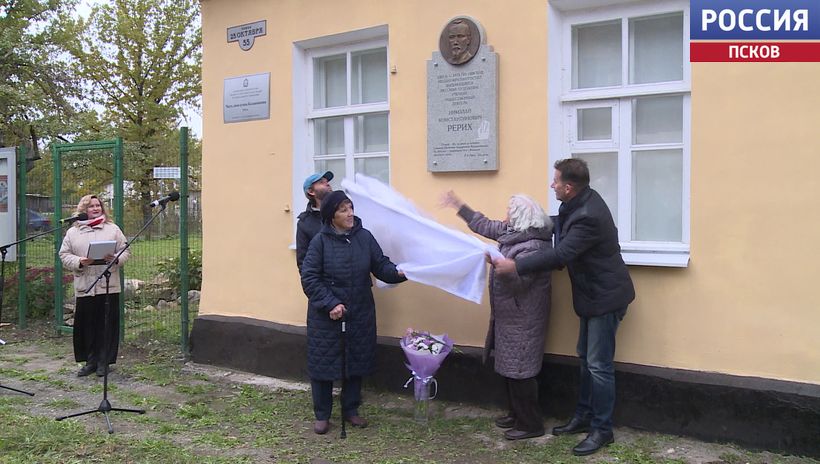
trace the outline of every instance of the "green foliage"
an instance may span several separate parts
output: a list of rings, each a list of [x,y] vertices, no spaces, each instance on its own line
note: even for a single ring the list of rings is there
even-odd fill
[[[95,6],[88,20],[73,21],[66,27],[78,40],[70,46],[69,50],[76,60],[78,72],[95,86],[94,101],[108,108],[107,117],[118,127],[126,140],[146,142],[163,128],[173,127],[184,105],[195,105],[201,92],[200,62],[201,58],[201,34],[199,24],[199,6],[196,0],[121,0]]]
[[[67,410],[78,409],[83,405],[72,399],[66,398],[61,398],[59,399],[52,400],[47,403],[47,405],[49,408],[61,410]]]
[[[193,419],[193,420],[205,418],[214,414],[211,407],[204,403],[199,402],[197,403],[185,404],[181,406],[177,412],[177,416],[186,419]]]
[[[67,37],[61,34],[59,26],[76,4],[77,0],[0,0],[0,78],[0,146],[25,145],[34,149],[29,159],[39,159],[40,140],[52,140],[62,134],[75,132],[74,119],[83,110],[78,102],[82,101],[78,82],[62,55]]]
[[[173,257],[164,259],[158,262],[156,266],[159,273],[167,277],[169,282],[169,286],[176,289],[181,287],[180,257]],[[202,276],[202,254],[201,250],[189,250],[188,264],[189,270],[189,290],[201,290]]]
[[[176,391],[190,396],[200,395],[214,391],[216,387],[212,384],[195,384],[191,385],[176,385]]]
[[[50,316],[53,310],[54,304],[54,272],[53,267],[35,267],[27,269],[25,277],[27,285],[26,297],[27,316],[31,318],[44,318]],[[18,303],[18,278],[16,274],[7,278],[4,285],[4,304],[11,308],[16,308]],[[70,284],[73,280],[73,275],[66,272],[63,276],[64,285]]]
[[[201,39],[199,2],[195,0],[121,0],[96,5],[87,20],[82,19],[65,22],[66,33],[77,39],[67,48],[75,61],[75,72],[92,87],[89,97],[93,102],[105,108],[102,117],[104,124],[97,138],[123,137],[125,143],[125,178],[132,182],[133,199],[141,208],[144,221],[151,217],[149,203],[154,193],[160,191],[160,184],[152,175],[153,166],[177,165],[178,140],[174,131],[185,108],[198,108],[201,91]]]

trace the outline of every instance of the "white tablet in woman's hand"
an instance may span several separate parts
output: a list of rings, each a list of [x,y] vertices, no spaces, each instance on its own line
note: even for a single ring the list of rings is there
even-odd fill
[[[87,258],[97,260],[101,260],[107,255],[113,255],[116,250],[116,241],[90,241],[87,254]]]

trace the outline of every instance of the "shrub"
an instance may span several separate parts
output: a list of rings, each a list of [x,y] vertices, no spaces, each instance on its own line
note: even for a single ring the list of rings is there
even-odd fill
[[[168,278],[169,284],[174,290],[179,289],[181,285],[180,262],[180,257],[174,257],[170,258],[166,258],[157,263],[158,272]],[[201,250],[189,250],[188,260],[189,276],[189,290],[201,290],[202,276],[202,254]]]
[[[35,318],[44,318],[49,316],[53,313],[54,301],[54,272],[52,267],[35,267],[27,269],[25,277],[27,285],[26,297],[27,317]],[[18,303],[18,274],[6,278],[4,285],[4,298],[3,302],[4,308],[16,308]],[[70,284],[73,280],[73,274],[64,271],[63,280],[64,285]]]

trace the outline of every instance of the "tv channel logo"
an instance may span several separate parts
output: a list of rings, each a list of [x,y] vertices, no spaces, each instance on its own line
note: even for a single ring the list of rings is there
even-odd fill
[[[692,62],[709,61],[820,61],[820,0],[690,0],[690,58]]]

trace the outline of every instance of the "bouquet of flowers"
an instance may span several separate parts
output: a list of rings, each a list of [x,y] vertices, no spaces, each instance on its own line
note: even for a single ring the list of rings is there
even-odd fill
[[[404,343],[404,347],[419,354],[428,354],[439,355],[447,346],[447,341],[445,341],[446,334],[438,337],[432,335],[427,332],[421,332],[408,328],[403,339]],[[452,347],[452,342],[449,342],[450,348]]]
[[[446,334],[440,335],[433,335],[428,332],[407,329],[404,337],[399,341],[407,359],[406,367],[411,371],[412,375],[405,384],[405,389],[412,380],[414,384],[414,394],[416,402],[416,420],[426,421],[428,412],[428,401],[436,396],[437,388],[437,383],[434,376],[440,366],[446,357],[453,349],[453,342]],[[435,388],[434,394],[430,394],[431,386]]]

